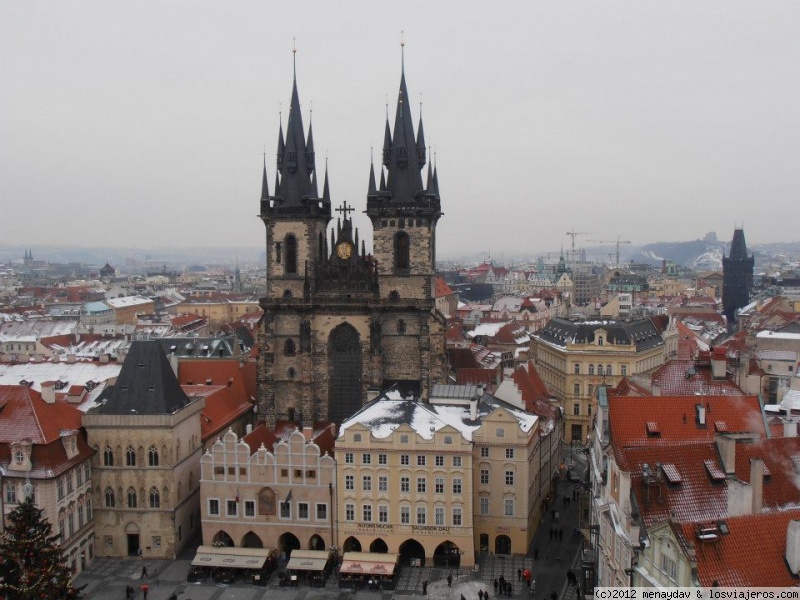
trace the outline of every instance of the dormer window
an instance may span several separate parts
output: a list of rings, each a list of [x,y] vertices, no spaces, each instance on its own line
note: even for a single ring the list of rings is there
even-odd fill
[[[603,346],[604,344],[604,340],[603,336],[599,336],[598,339],[598,346]]]
[[[18,449],[15,453],[15,460],[16,464],[21,465],[23,464],[25,459],[25,455],[23,451]]]

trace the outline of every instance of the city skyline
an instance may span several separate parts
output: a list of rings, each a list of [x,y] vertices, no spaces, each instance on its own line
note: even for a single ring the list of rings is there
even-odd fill
[[[154,247],[165,246],[262,247],[265,232],[257,216],[263,154],[272,187],[280,112],[285,130],[292,80],[293,44],[303,119],[313,122],[319,174],[328,162],[332,201],[365,209],[370,156],[378,167],[387,102],[395,103],[400,74],[400,38],[404,30],[406,72],[415,122],[422,106],[425,135],[436,157],[444,214],[438,234],[441,259],[468,254],[535,254],[571,245],[566,230],[585,231],[576,245],[620,237],[641,245],[659,239],[692,240],[712,231],[726,241],[735,226],[744,226],[749,245],[797,239],[789,220],[763,219],[764,212],[790,211],[799,176],[793,164],[800,124],[794,109],[799,91],[793,74],[800,45],[793,33],[800,18],[798,6],[779,2],[754,7],[743,2],[695,4],[680,2],[657,8],[632,3],[600,7],[510,3],[489,14],[477,3],[408,4],[379,8],[367,2],[335,6],[300,1],[277,11],[255,2],[223,7],[214,3],[122,4],[83,1],[64,7],[26,3],[3,7],[0,48],[8,58],[0,68],[7,85],[2,90],[0,177],[5,206],[14,207],[0,229],[5,244]],[[365,216],[355,220],[368,244],[372,233]]]

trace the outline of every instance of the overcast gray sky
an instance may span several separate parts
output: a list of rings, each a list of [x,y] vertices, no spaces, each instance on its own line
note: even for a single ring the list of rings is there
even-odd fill
[[[426,139],[437,151],[443,211],[438,232],[440,257],[491,249],[492,254],[549,251],[569,246],[568,229],[593,233],[577,240],[623,238],[636,243],[695,239],[714,229],[726,241],[737,223],[744,225],[748,243],[799,240],[795,218],[800,184],[800,1],[541,2],[413,1],[396,2],[98,1],[43,2],[1,0],[0,11],[0,243],[153,246],[263,246],[264,228],[257,215],[264,145],[271,187],[281,103],[285,127],[292,80],[292,40],[296,37],[298,86],[306,125],[312,104],[318,169],[328,154],[332,200],[365,209],[371,144],[380,158],[387,96],[394,107],[400,77],[400,30],[405,32],[406,76],[411,97],[422,100]],[[372,234],[365,219],[359,223],[369,243]]]

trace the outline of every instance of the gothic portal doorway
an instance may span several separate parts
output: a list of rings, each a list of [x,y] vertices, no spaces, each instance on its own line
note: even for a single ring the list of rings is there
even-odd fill
[[[329,367],[329,394],[328,419],[340,424],[362,407],[362,365],[360,337],[358,331],[351,325],[346,322],[337,327],[331,332],[328,345]]]

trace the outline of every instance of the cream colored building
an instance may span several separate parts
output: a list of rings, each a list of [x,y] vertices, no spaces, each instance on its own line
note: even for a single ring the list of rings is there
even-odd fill
[[[531,349],[537,370],[548,389],[562,403],[565,419],[564,439],[566,443],[586,444],[595,407],[595,391],[599,385],[617,386],[621,378],[650,373],[665,362],[666,345],[659,331],[649,319],[630,321],[601,320],[593,321],[574,321],[554,317],[543,330],[533,335]]]
[[[473,471],[474,491],[474,532],[475,546],[479,551],[487,550],[497,554],[527,554],[532,538],[541,519],[541,497],[537,477],[540,463],[539,426],[537,417],[512,408],[504,403],[481,417],[480,426],[472,435],[474,447],[474,467]]]
[[[538,512],[534,471],[538,462],[531,456],[538,437],[538,417],[489,396],[481,396],[475,386],[434,386],[430,403],[404,399],[395,391],[373,401],[342,424],[336,447],[338,503],[338,542],[344,551],[399,553],[401,561],[446,567],[472,567],[481,544],[498,553],[526,553]],[[464,394],[449,394],[442,388],[463,388]]]
[[[324,550],[332,548],[335,532],[333,521],[335,462],[329,451],[333,448],[334,434],[331,428],[315,431],[310,428],[301,431],[293,425],[284,425],[276,432],[260,426],[240,439],[233,431],[228,431],[207,450],[201,460],[201,511],[203,542],[206,546],[228,546],[271,549],[288,554],[295,549]]]
[[[139,554],[151,558],[174,558],[200,526],[199,496],[199,463],[202,450],[200,416],[205,406],[205,398],[189,398],[181,388],[158,341],[137,341],[132,344],[115,385],[101,397],[99,406],[85,414],[84,423],[90,444],[96,451],[94,462],[95,529],[98,540],[96,551],[100,557],[119,557]]]

